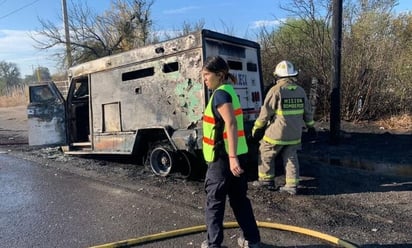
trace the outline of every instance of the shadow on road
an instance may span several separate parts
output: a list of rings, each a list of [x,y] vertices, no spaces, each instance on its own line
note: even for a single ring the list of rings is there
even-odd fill
[[[304,136],[300,157],[302,181],[302,194],[340,194],[370,192],[407,191],[412,190],[412,148],[412,135],[395,134],[385,133],[381,134],[367,133],[342,133],[341,139],[338,145],[330,145],[329,132],[319,132],[315,140],[309,138]]]

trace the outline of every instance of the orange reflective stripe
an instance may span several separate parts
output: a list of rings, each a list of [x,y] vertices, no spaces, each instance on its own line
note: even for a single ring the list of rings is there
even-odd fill
[[[242,137],[245,136],[244,130],[239,130],[238,133],[238,137]]]
[[[239,108],[234,110],[234,114],[235,116],[240,115],[243,113],[242,110],[242,108]]]
[[[203,121],[207,123],[215,124],[215,120],[214,118],[210,116],[204,115],[203,117]],[[234,115],[237,116],[243,114],[243,112],[241,108],[234,110]]]
[[[206,137],[203,137],[203,142],[209,145],[213,145],[212,146],[214,145],[214,140]]]
[[[203,117],[203,121],[207,123],[214,124],[215,124],[215,119],[212,117],[204,115]]]
[[[239,130],[238,133],[238,137],[242,137],[246,135],[245,134],[243,130]],[[224,132],[223,134],[223,138],[226,139],[227,139],[227,132]]]

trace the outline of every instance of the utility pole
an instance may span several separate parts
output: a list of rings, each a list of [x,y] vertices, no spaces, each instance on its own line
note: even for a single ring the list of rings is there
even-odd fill
[[[340,93],[341,71],[341,50],[342,28],[342,0],[333,0],[333,4],[332,9],[333,13],[332,22],[333,35],[332,42],[332,77],[331,98],[330,121],[330,143],[334,145],[339,144],[340,140],[340,122],[341,118],[340,113]]]
[[[40,67],[38,66],[36,70],[37,82],[41,82],[42,80],[40,73]]]
[[[67,9],[66,0],[62,0],[62,7],[63,17],[65,32],[66,46],[66,50],[67,66],[70,67],[72,66],[71,46],[68,20]]]

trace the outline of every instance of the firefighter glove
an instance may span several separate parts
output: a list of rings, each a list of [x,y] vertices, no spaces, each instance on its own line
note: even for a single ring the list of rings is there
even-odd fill
[[[263,128],[259,128],[255,126],[252,129],[252,138],[256,141],[258,142],[259,141],[263,138],[265,130],[265,128],[261,127]]]
[[[308,135],[311,140],[313,140],[317,138],[317,132],[315,128],[313,127],[309,127],[308,130]]]

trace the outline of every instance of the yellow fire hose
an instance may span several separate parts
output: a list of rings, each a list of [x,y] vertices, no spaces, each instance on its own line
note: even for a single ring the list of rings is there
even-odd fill
[[[112,248],[127,247],[145,243],[153,241],[175,237],[195,233],[202,232],[206,231],[206,225],[199,225],[201,226],[196,226],[169,231],[156,234],[149,235],[116,242],[110,243],[89,247],[90,248]],[[302,234],[309,236],[315,237],[346,248],[358,248],[358,246],[330,235],[326,234],[316,231],[308,229],[295,226],[275,223],[257,221],[258,227],[262,227],[272,229],[276,229],[285,231],[289,231]],[[239,227],[238,222],[224,222],[224,229],[235,228]]]

